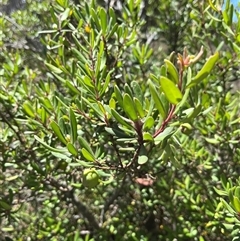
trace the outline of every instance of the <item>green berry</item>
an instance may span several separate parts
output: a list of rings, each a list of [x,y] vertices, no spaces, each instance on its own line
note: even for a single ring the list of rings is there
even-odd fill
[[[96,187],[99,183],[99,176],[95,169],[85,169],[83,172],[83,177],[82,182],[85,187],[91,188]]]

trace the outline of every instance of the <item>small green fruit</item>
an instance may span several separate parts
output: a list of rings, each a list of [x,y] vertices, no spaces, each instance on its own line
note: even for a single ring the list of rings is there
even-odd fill
[[[99,176],[95,169],[85,169],[83,172],[83,177],[82,182],[85,187],[91,188],[96,187],[99,183]]]

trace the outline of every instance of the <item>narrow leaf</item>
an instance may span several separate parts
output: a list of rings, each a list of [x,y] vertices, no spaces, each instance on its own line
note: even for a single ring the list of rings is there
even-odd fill
[[[174,112],[175,115],[185,103],[186,102],[190,92],[190,89],[188,89],[190,88],[186,89],[182,99],[181,101],[177,106]],[[189,84],[191,82],[192,72],[190,67],[188,68],[187,77],[187,84]]]
[[[0,200],[0,205],[3,209],[8,210],[12,209],[11,208],[11,206],[9,204],[2,200]]]
[[[80,146],[85,149],[93,156],[94,156],[94,154],[89,144],[88,143],[83,137],[79,136],[78,139]]]
[[[94,161],[95,159],[93,155],[84,148],[81,149],[82,154],[86,160],[90,161]]]
[[[168,74],[170,75],[170,79],[176,84],[178,84],[179,79],[178,72],[176,68],[173,64],[173,63],[166,59],[164,60],[167,70]]]
[[[34,110],[31,104],[27,101],[26,100],[23,104],[23,109],[28,116],[34,118],[35,116]]]
[[[149,84],[150,92],[152,96],[157,109],[158,109],[159,113],[162,117],[163,118],[165,119],[166,117],[166,113],[164,109],[164,107],[160,99],[160,93],[157,93],[156,89],[152,82],[149,79]]]
[[[209,57],[207,61],[202,68],[187,86],[187,88],[193,87],[194,86],[201,82],[201,81],[207,77],[215,65],[219,58],[219,52],[216,52],[215,54]]]
[[[235,214],[236,213],[234,209],[222,198],[220,198],[220,200],[223,204],[226,209],[232,214]]]
[[[64,136],[63,135],[61,130],[58,125],[55,121],[52,121],[50,124],[51,127],[54,132],[62,143],[66,145],[67,143],[67,142]]]
[[[134,97],[134,101],[136,109],[138,113],[141,118],[144,118],[145,114],[145,112],[141,103],[142,102],[138,101],[140,100]]]
[[[75,142],[77,139],[77,124],[76,117],[72,109],[70,107],[69,112],[70,125],[71,135],[71,142],[74,143],[75,143]]]
[[[119,123],[128,128],[132,128],[130,129],[134,128],[130,125],[132,124],[129,124],[129,120],[128,122],[127,119],[121,116],[118,112],[111,108],[111,113],[112,115]]]
[[[47,67],[49,67],[50,70],[57,74],[63,73],[62,72],[62,70],[56,67],[55,66],[48,63],[45,63]]]
[[[100,17],[101,25],[103,34],[105,35],[107,27],[107,16],[106,12],[104,8],[101,8],[99,13]]]
[[[70,153],[75,156],[79,155],[78,154],[77,150],[76,149],[73,145],[73,144],[69,142],[67,145],[67,148]]]
[[[121,106],[119,107],[123,107],[123,98],[120,90],[116,84],[114,87],[114,92],[119,105]]]
[[[66,152],[65,151],[64,149],[60,149],[62,150],[54,148],[50,146],[38,137],[39,136],[34,135],[34,138],[45,147],[49,150],[53,152],[62,153]]]
[[[240,201],[238,197],[234,196],[233,199],[233,205],[235,209],[239,214],[240,212]]]

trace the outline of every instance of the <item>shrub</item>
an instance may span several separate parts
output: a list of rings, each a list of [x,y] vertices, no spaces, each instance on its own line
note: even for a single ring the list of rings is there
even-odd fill
[[[42,20],[41,41],[44,46],[43,51],[34,54],[34,61],[28,61],[34,50],[13,49],[9,52],[4,41],[2,57],[4,62],[1,74],[1,129],[2,171],[1,176],[2,188],[0,206],[2,232],[10,237],[19,240],[217,240],[236,239],[239,232],[239,189],[237,179],[239,175],[239,138],[238,123],[239,95],[234,84],[239,75],[239,14],[236,23],[232,21],[234,7],[228,2],[222,11],[211,2],[205,3],[169,1],[155,8],[151,1],[117,1],[106,5],[95,2],[58,0],[48,7],[46,2],[39,3],[43,12],[49,7],[48,21],[40,10]],[[156,45],[156,38],[164,46],[161,40],[166,41],[166,53]],[[7,27],[6,17],[1,18],[1,25]],[[152,13],[165,13],[157,19]],[[220,195],[229,196],[230,201],[223,199]],[[12,13],[12,18],[17,18],[16,13]]]

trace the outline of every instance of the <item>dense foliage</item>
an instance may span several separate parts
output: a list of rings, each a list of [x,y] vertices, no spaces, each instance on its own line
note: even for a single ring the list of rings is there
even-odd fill
[[[75,240],[132,240],[136,241],[157,240],[181,240],[212,241],[240,240],[240,152],[239,145],[240,137],[239,116],[240,98],[238,90],[240,55],[240,13],[227,1],[224,6],[216,1],[197,1],[193,0],[173,1],[150,0],[82,1],[57,0],[53,1],[20,1],[18,5],[6,0],[1,8],[3,14],[0,19],[2,34],[0,59],[2,64],[0,71],[0,166],[0,216],[1,240]]]

